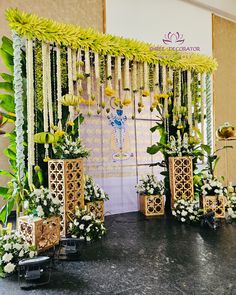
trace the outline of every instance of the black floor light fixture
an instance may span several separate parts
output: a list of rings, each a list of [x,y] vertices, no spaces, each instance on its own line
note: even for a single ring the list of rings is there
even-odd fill
[[[79,258],[79,244],[81,241],[80,239],[76,238],[62,238],[59,245],[57,255],[56,254],[57,259],[62,260],[78,260]]]
[[[21,288],[30,288],[44,285],[49,283],[51,278],[52,264],[51,266],[52,261],[50,257],[46,256],[39,256],[31,259],[26,259],[19,261],[18,270],[18,281]]]

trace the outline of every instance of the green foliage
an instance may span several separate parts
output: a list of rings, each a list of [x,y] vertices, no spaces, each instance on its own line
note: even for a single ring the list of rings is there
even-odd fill
[[[36,95],[36,107],[40,110],[42,111],[43,109],[43,81],[42,83],[43,75],[42,54],[42,46],[40,41],[36,40],[35,45],[35,73],[36,89],[35,87]]]
[[[215,171],[218,161],[219,163],[220,158],[217,154],[219,151],[230,148],[233,148],[233,146],[225,146],[216,150],[217,151],[212,152],[211,147],[207,145],[203,145],[202,143],[201,147],[205,153],[204,156],[206,157],[207,161],[206,169],[205,167],[203,170],[204,171],[209,171],[210,174],[214,177],[215,177]]]
[[[131,39],[124,38],[106,34],[99,33],[91,28],[87,29],[74,25],[58,23],[52,20],[41,18],[33,14],[25,13],[16,9],[7,9],[6,16],[9,23],[10,27],[22,36],[32,39],[37,39],[43,41],[48,41],[57,43],[59,45],[69,46],[75,49],[77,48],[90,49],[101,54],[110,54],[114,56],[124,56],[129,59],[144,62],[144,61],[155,64],[159,62],[161,63],[177,69],[194,70],[198,72],[213,72],[217,67],[217,63],[214,58],[194,53],[190,54],[182,53],[178,51],[174,51],[167,48],[165,50],[159,49],[155,45]]]
[[[14,129],[12,132],[4,134],[9,140],[9,146],[2,152],[7,156],[9,160],[9,170],[0,170],[0,175],[9,177],[10,180],[5,187],[0,187],[0,196],[5,200],[5,204],[0,210],[0,221],[6,223],[9,215],[16,203],[18,212],[23,198],[24,186],[27,185],[27,176],[22,184],[18,179],[18,174],[16,166],[16,135]],[[0,73],[0,75],[4,82],[0,82],[0,90],[4,92],[0,94],[0,106],[3,111],[0,112],[6,119],[13,121],[15,120],[14,111],[15,113],[15,105],[14,98],[12,94],[14,94],[14,89],[13,82],[14,76],[10,74],[6,73]],[[2,42],[0,52],[2,59],[6,67],[13,73],[13,45],[11,40],[6,37],[2,37]],[[24,57],[22,64],[25,64]]]

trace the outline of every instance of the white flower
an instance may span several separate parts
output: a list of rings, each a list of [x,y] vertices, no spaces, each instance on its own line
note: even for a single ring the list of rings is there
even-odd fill
[[[22,249],[19,253],[19,257],[23,257],[24,255],[24,250]]]
[[[38,205],[40,206],[37,206],[36,210],[39,217],[41,217],[45,214],[44,213],[42,206]]]
[[[90,228],[89,226],[86,230],[86,232],[90,232]]]
[[[90,237],[86,237],[86,241],[91,241],[91,238]]]
[[[29,207],[29,201],[25,200],[24,203],[23,207],[25,208],[23,209],[28,209]]]
[[[74,220],[74,225],[77,226],[79,225],[79,222],[76,220]]]
[[[16,266],[12,263],[8,263],[4,268],[4,270],[6,273],[10,273],[14,271],[15,267]]]
[[[183,216],[185,216],[189,213],[187,211],[183,210],[181,214]]]
[[[16,243],[15,245],[14,243],[14,248],[19,251],[21,248],[22,250],[22,245],[18,243]]]
[[[4,250],[7,251],[11,249],[11,244],[7,243],[8,244],[3,245]]]
[[[60,200],[56,197],[57,198],[52,198],[52,202],[57,205],[58,204],[60,204]]]
[[[182,217],[181,220],[181,222],[185,222],[186,220],[186,219]]]
[[[44,200],[43,204],[46,206],[47,206],[47,200]]]
[[[30,251],[29,256],[31,258],[33,258],[35,256],[35,252],[34,251]]]
[[[13,258],[13,255],[10,253],[5,253],[2,258],[2,259],[4,262],[8,262],[12,260],[11,259]]]
[[[86,215],[82,217],[82,220],[84,220],[88,221],[92,219],[93,218],[89,215]]]
[[[82,236],[79,237],[80,240],[84,240],[85,238]]]
[[[51,206],[49,210],[52,214],[54,212],[54,208],[52,207]]]
[[[190,220],[194,220],[195,218],[195,216],[191,215],[189,218]]]
[[[79,227],[79,229],[83,230],[84,228],[84,224],[81,224]]]

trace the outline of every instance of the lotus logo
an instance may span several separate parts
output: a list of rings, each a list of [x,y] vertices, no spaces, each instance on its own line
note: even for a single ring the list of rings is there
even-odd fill
[[[183,39],[183,34],[181,34],[178,32],[172,33],[174,32],[170,32],[167,34],[165,34],[163,39],[162,39],[164,43],[165,44],[169,45],[170,44],[176,44],[180,45],[184,43],[185,39]]]

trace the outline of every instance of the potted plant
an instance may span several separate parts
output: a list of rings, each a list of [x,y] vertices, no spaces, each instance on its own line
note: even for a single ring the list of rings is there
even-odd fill
[[[153,175],[148,175],[142,178],[137,186],[137,190],[140,195],[140,210],[145,216],[149,216],[164,215],[164,185],[163,181],[158,181],[156,177]]]
[[[225,218],[225,198],[224,193],[225,195],[225,190],[223,187],[223,185],[217,178],[210,174],[204,174],[202,179],[201,186],[202,204],[204,213],[208,213],[210,211],[214,211],[215,213],[215,217],[218,218]]]
[[[172,215],[175,216],[176,219],[184,223],[191,223],[200,221],[201,211],[199,207],[199,202],[196,200],[187,200],[183,198],[175,201],[172,211]]]
[[[85,209],[81,209],[77,207],[74,213],[70,215],[70,220],[68,228],[68,234],[73,238],[78,238],[85,241],[89,242],[97,239],[101,239],[104,234],[106,233],[106,229],[101,221],[96,219],[94,215],[92,213]]]
[[[52,196],[48,189],[42,187],[39,189],[35,189],[30,193],[25,196],[24,202],[25,216],[18,217],[18,229],[22,236],[25,241],[32,245],[36,246],[38,252],[44,251],[58,244],[60,239],[60,203],[59,199]]]
[[[26,258],[33,258],[36,254],[35,247],[32,246],[25,242],[21,235],[17,232],[13,231],[9,231],[4,229],[0,231],[0,277],[5,277],[8,275],[15,273],[17,271],[17,267],[19,260]]]
[[[109,199],[109,198],[106,192],[97,184],[95,182],[91,176],[87,175],[85,175],[84,180],[85,181],[84,192],[85,205],[87,206],[88,211],[94,214],[96,219],[98,219],[103,222],[104,220],[104,201]]]

